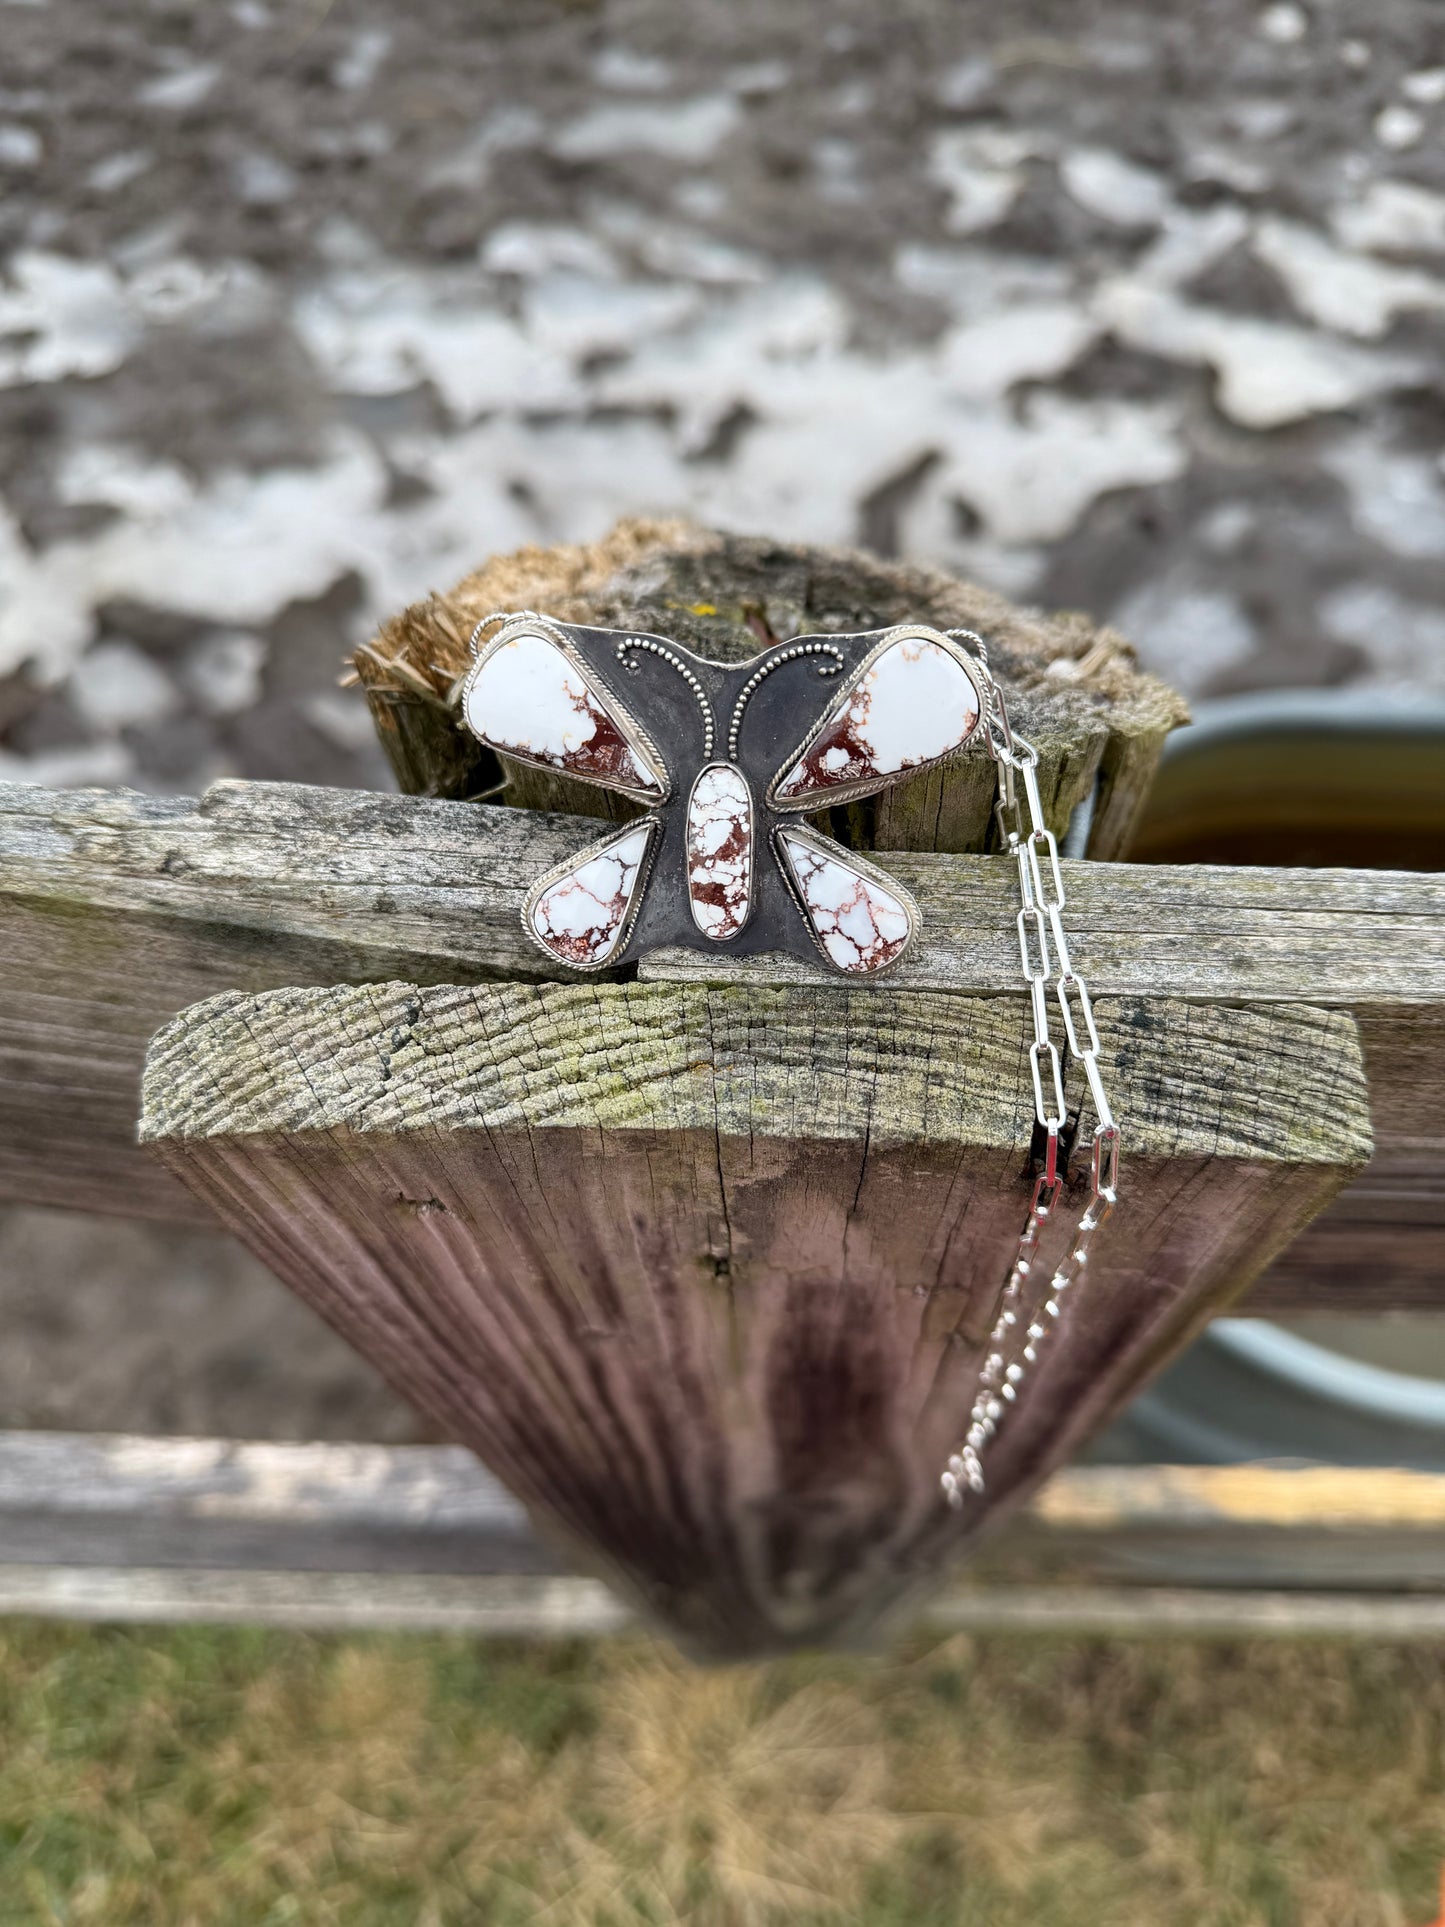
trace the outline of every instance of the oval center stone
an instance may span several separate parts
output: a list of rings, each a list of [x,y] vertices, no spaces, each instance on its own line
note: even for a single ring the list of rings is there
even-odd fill
[[[689,802],[686,833],[688,886],[693,918],[701,933],[719,942],[734,938],[747,922],[751,907],[754,834],[752,801],[746,781],[735,766],[725,763],[708,764],[696,779]]]

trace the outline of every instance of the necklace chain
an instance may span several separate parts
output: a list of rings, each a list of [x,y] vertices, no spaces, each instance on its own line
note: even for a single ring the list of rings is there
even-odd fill
[[[1061,917],[1066,901],[1056,839],[1045,823],[1037,780],[1038,751],[1011,729],[1002,692],[991,673],[986,644],[970,631],[948,632],[973,646],[984,675],[986,745],[999,773],[995,814],[1005,846],[1017,869],[1021,901],[1016,920],[1023,976],[1030,998],[1033,1028],[1029,1059],[1037,1128],[1045,1142],[1026,1217],[991,1330],[965,1435],[942,1475],[942,1489],[951,1506],[962,1508],[966,1492],[984,1492],[983,1457],[1024,1379],[1061,1315],[1066,1296],[1088,1266],[1092,1239],[1116,1204],[1120,1133],[1105,1091],[1099,1063],[1100,1042],[1087,986],[1073,964]],[[1050,990],[1058,1007],[1069,1059],[1082,1068],[1094,1114],[1089,1195],[1067,1248],[1041,1295],[1028,1289],[1037,1267],[1040,1239],[1063,1193],[1070,1142],[1060,1051],[1051,1031]]]

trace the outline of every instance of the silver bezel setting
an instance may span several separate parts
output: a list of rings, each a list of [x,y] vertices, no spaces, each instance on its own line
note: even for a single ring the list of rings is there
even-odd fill
[[[460,715],[469,732],[497,754],[563,778],[568,778],[623,795],[647,809],[666,804],[673,794],[672,776],[658,747],[611,688],[602,686],[560,626],[534,614],[522,614],[505,622],[479,651],[461,686]],[[613,778],[573,771],[554,761],[494,742],[474,726],[468,713],[471,693],[484,667],[499,650],[525,634],[541,637],[561,652],[598,703],[608,713],[636,756],[650,767],[661,788],[655,793]]]
[[[827,968],[849,982],[871,982],[894,971],[914,947],[922,916],[912,895],[896,880],[839,843],[813,830],[810,826],[802,822],[775,826],[770,837],[774,858],[788,892],[803,921],[807,933]],[[909,930],[898,952],[888,962],[864,973],[845,970],[828,954],[804,900],[783,841],[786,836],[795,838],[829,861],[838,862],[894,897],[903,906]]]
[[[899,625],[885,632],[844,686],[834,693],[832,704],[783,763],[769,784],[766,799],[769,808],[779,814],[812,812],[894,787],[925,771],[946,765],[972,749],[987,709],[987,698],[981,668],[965,649],[945,633],[922,624]],[[840,704],[858,687],[881,656],[897,644],[910,640],[926,641],[941,648],[953,658],[969,677],[979,709],[966,737],[942,755],[922,760],[898,771],[809,791],[800,797],[780,798],[777,789],[822,735]]]
[[[630,820],[552,867],[532,882],[523,904],[520,919],[525,934],[557,967],[586,974],[599,972],[612,967],[615,956],[626,947],[643,903],[653,867],[659,838],[660,823],[655,817],[645,816]],[[559,957],[533,926],[532,913],[543,895],[589,860],[602,855],[640,829],[646,832],[647,840],[638,867],[629,907],[605,956],[593,962],[579,962]]]

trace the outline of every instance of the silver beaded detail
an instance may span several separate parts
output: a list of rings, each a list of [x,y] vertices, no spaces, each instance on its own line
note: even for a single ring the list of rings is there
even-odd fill
[[[631,652],[640,650],[654,655],[667,662],[679,673],[697,701],[704,723],[703,761],[712,761],[716,734],[716,722],[711,701],[699,678],[674,651],[654,639],[645,637],[626,637],[616,645],[615,655],[620,664],[634,671],[639,665],[630,659]]]
[[[844,654],[836,645],[821,642],[791,645],[763,663],[744,684],[737,697],[729,727],[728,748],[730,760],[737,762],[740,731],[745,710],[757,687],[776,669],[791,661],[805,657],[825,657],[833,659],[828,666],[820,665],[820,674],[832,677],[844,668]]]

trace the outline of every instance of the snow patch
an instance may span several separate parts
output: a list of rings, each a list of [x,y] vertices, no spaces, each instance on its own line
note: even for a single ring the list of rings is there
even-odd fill
[[[671,66],[660,58],[635,51],[624,46],[617,45],[603,48],[593,61],[593,78],[599,86],[620,92],[643,93],[664,91],[671,83],[673,75]]]
[[[1139,587],[1120,603],[1108,620],[1134,645],[1142,661],[1187,694],[1200,692],[1224,670],[1250,657],[1256,645],[1255,630],[1237,599],[1224,591],[1202,588],[1177,578],[1168,577]]]
[[[1309,19],[1303,8],[1289,0],[1279,0],[1266,8],[1258,19],[1258,29],[1262,37],[1280,45],[1297,44],[1305,38],[1309,24]]]
[[[1068,264],[1053,259],[1003,253],[976,244],[948,249],[909,242],[898,249],[892,269],[900,286],[947,309],[955,319],[966,322],[990,318],[1020,305],[1066,301],[1073,291],[1075,278]]]
[[[940,346],[940,373],[944,390],[970,399],[997,399],[1022,380],[1052,380],[1067,371],[1103,332],[1100,322],[1076,303],[1062,302],[1022,306],[966,324],[949,331]]]
[[[173,683],[157,665],[128,640],[113,640],[99,643],[86,654],[71,677],[68,686],[69,699],[85,723],[102,734],[113,734],[125,728],[153,722],[175,712],[180,697]]]
[[[56,471],[55,490],[58,500],[69,505],[102,505],[143,521],[153,521],[184,510],[194,498],[194,485],[176,463],[149,460],[134,449],[111,444],[85,443],[66,449]]]
[[[1336,237],[1347,247],[1387,253],[1445,253],[1445,196],[1415,183],[1387,179],[1372,181],[1361,196],[1336,208],[1331,221]]]
[[[1066,191],[1083,209],[1121,228],[1157,227],[1173,205],[1168,179],[1111,151],[1099,148],[1085,148],[1066,153],[1060,163],[1060,176]]]
[[[87,186],[94,192],[108,195],[120,191],[142,175],[154,164],[154,157],[147,149],[122,150],[106,157],[94,164],[85,177]]]
[[[1360,580],[1337,589],[1324,598],[1319,609],[1323,625],[1330,635],[1361,648],[1373,667],[1368,682],[1390,686],[1445,688],[1445,611],[1410,601],[1380,583]]]
[[[180,681],[201,710],[214,717],[238,714],[259,700],[262,689],[262,673],[269,648],[265,638],[251,631],[222,630],[205,635],[186,652],[179,667]]]
[[[1445,281],[1419,270],[1390,266],[1336,248],[1318,231],[1278,217],[1268,216],[1259,222],[1252,242],[1255,255],[1281,277],[1297,309],[1308,319],[1335,331],[1370,340],[1386,334],[1402,311],[1445,308]]]
[[[1383,147],[1396,151],[1403,151],[1418,145],[1425,132],[1425,118],[1412,108],[1399,103],[1392,103],[1381,109],[1374,121],[1375,137]]]
[[[739,124],[742,116],[736,99],[725,93],[672,102],[603,103],[578,117],[550,138],[551,151],[568,160],[598,160],[629,152],[651,152],[673,160],[699,163],[710,159]]]
[[[1034,151],[1033,144],[1023,135],[993,127],[946,128],[934,134],[929,153],[928,173],[931,180],[948,194],[950,203],[945,214],[945,227],[953,234],[973,234],[996,226],[1009,212],[1022,189],[1024,164]]]
[[[1413,559],[1445,560],[1445,486],[1438,463],[1426,457],[1388,451],[1363,435],[1345,440],[1325,452],[1323,462],[1347,490],[1356,527],[1391,553]]]
[[[93,377],[109,373],[121,364],[142,339],[141,319],[129,304],[116,271],[104,262],[84,262],[36,250],[22,250],[13,258],[10,288],[0,287],[0,386],[59,381],[68,377]]]
[[[1369,396],[1420,379],[1422,366],[1413,358],[1372,353],[1284,324],[1195,306],[1131,277],[1119,277],[1101,287],[1095,298],[1095,310],[1121,341],[1143,351],[1184,363],[1210,366],[1218,379],[1217,400],[1221,411],[1244,427],[1268,430],[1316,414],[1348,408]]]
[[[1445,101],[1445,65],[1408,74],[1401,80],[1400,90],[1408,100],[1424,105],[1435,105]]]
[[[331,81],[341,91],[360,92],[369,88],[390,52],[393,42],[393,35],[390,29],[382,27],[364,27],[355,32],[346,51],[331,67]]]
[[[1187,458],[1173,407],[1106,398],[1081,400],[1040,390],[1031,393],[1017,410],[981,411],[950,424],[949,454],[930,485],[962,496],[979,514],[989,537],[1005,546],[1022,547],[1056,541],[1071,532],[1097,497],[1117,489],[1163,483],[1183,472]]]
[[[466,423],[491,408],[557,408],[580,405],[584,393],[564,358],[530,338],[518,323],[488,307],[474,275],[370,270],[342,273],[299,297],[292,316],[298,332],[333,392],[364,395],[398,394],[430,381],[454,420]]]
[[[510,220],[495,228],[481,245],[479,258],[483,267],[492,272],[534,277],[560,269],[577,271],[600,279],[616,275],[617,265],[609,249],[593,235],[578,227],[566,224]]]
[[[654,273],[714,286],[757,285],[768,277],[769,264],[760,256],[693,229],[659,219],[650,211],[624,203],[607,203],[593,210],[593,220],[601,232]]]
[[[199,62],[177,67],[148,81],[137,90],[135,97],[137,104],[144,108],[180,112],[188,111],[201,105],[211,93],[222,72],[220,65],[214,62]]]
[[[532,351],[580,362],[590,356],[630,351],[698,314],[701,304],[696,289],[687,285],[606,280],[561,269],[538,278],[527,289],[523,299],[524,324]]]
[[[39,135],[29,127],[14,123],[0,123],[0,167],[23,170],[38,166],[43,156],[43,146]]]
[[[495,155],[501,152],[536,145],[543,139],[544,124],[540,115],[530,107],[514,105],[496,110],[481,122],[471,136],[445,159],[435,164],[427,173],[425,184],[433,188],[455,188],[475,192],[485,184]],[[389,144],[389,133],[383,129]]]

